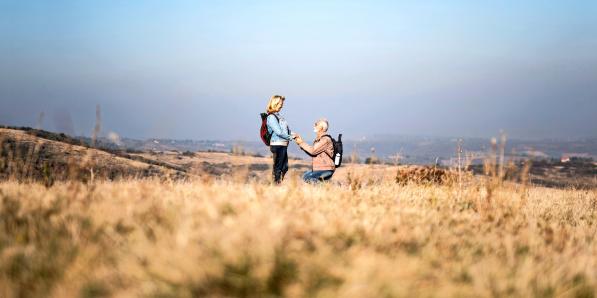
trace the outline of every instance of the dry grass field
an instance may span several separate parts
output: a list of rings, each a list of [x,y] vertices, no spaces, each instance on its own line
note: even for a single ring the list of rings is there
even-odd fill
[[[13,182],[0,182],[0,297],[281,297],[588,297],[594,297],[597,289],[597,190],[560,190],[509,184],[499,186],[474,179],[465,185],[400,185],[389,179],[366,182],[371,173],[362,169],[351,169],[351,182],[316,186],[306,185],[293,176],[279,188],[260,181],[247,182],[231,178],[219,179],[205,178],[192,181],[129,180],[91,183],[61,182],[47,188],[42,185]]]
[[[282,187],[269,184],[269,159],[218,153],[141,153],[128,159],[107,152],[36,137],[12,130],[1,130],[0,138],[0,297],[595,297],[597,290],[597,189],[547,188],[529,185],[527,179],[505,181],[494,163],[485,177],[434,168],[351,164],[338,169],[332,182],[321,185],[306,185],[298,177],[307,166],[306,161],[292,160],[289,174]]]

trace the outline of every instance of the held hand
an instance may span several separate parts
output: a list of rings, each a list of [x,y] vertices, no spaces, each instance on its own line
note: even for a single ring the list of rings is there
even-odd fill
[[[299,136],[297,133],[293,132],[291,134],[292,140],[295,140],[293,141],[298,142],[298,140],[297,140]]]

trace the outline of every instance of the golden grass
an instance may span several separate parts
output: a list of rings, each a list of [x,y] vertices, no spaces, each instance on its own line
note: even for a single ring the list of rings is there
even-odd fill
[[[559,190],[507,184],[487,190],[485,184],[474,182],[464,186],[398,185],[391,179],[369,183],[313,186],[304,184],[293,178],[279,188],[260,182],[236,182],[232,179],[185,182],[162,182],[155,180],[136,180],[90,184],[57,183],[49,189],[39,184],[0,183],[0,297],[149,296],[160,297],[226,296],[251,297],[411,297],[420,296],[463,297],[495,296],[542,297],[594,297],[597,287],[597,190]]]

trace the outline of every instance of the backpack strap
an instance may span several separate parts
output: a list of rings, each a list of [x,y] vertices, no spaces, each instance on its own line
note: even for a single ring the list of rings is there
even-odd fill
[[[280,125],[280,120],[278,116],[274,113],[268,113],[268,117],[269,115],[273,115],[277,120]],[[287,124],[287,134],[291,135],[290,134],[290,128]]]
[[[268,113],[267,116],[272,115],[276,118],[279,123],[279,117],[274,113]]]
[[[334,141],[333,137],[330,136],[332,135],[326,134],[324,135],[320,138],[320,139],[327,136],[330,140],[332,143],[332,148],[335,153],[335,148]],[[334,161],[334,157],[329,155],[327,152],[325,152],[327,156],[331,158],[332,160],[333,161]]]

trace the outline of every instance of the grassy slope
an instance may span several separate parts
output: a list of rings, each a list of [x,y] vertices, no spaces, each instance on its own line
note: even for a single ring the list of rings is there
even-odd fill
[[[112,153],[76,144],[73,140],[62,139],[56,140],[59,135],[39,136],[28,131],[0,128],[0,179],[13,178],[21,181],[28,180],[59,180],[85,177],[85,181],[89,179],[91,169],[93,169],[95,177],[100,178],[140,177],[155,176],[163,177],[170,176],[176,176],[176,167],[164,167],[158,164],[151,164],[141,160],[136,160],[116,155]]]
[[[313,187],[289,179],[282,188],[263,184],[208,179],[202,181],[170,183],[149,180],[91,184],[57,184],[49,189],[41,186],[6,182],[0,184],[0,296],[45,296],[50,293],[57,297],[108,294],[128,296],[158,295],[164,297],[219,296],[309,296],[334,297],[449,296],[593,297],[597,288],[597,191],[562,190],[508,185],[492,189],[476,182],[463,188],[452,186],[399,186],[388,180],[366,185]]]

